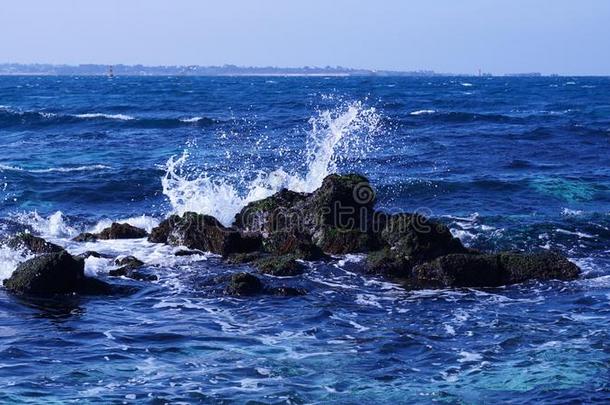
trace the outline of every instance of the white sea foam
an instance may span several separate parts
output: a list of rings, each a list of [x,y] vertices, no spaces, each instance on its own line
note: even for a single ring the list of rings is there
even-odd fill
[[[40,169],[25,169],[21,167],[8,165],[0,164],[0,170],[12,171],[32,173],[40,173],[63,172],[68,172],[89,171],[110,169],[112,167],[108,166],[99,164],[79,166],[73,167],[55,167]]]
[[[197,116],[193,116],[195,117],[185,118],[181,118],[180,121],[186,123],[194,123],[199,121],[203,119],[203,117]]]
[[[472,87],[473,85],[472,83],[464,82],[460,84],[463,86],[466,87]]]
[[[181,214],[188,211],[192,211],[214,216],[225,225],[229,225],[238,211],[250,202],[268,197],[283,188],[301,192],[311,192],[320,186],[324,177],[337,171],[338,162],[346,155],[355,155],[370,146],[372,136],[379,130],[380,116],[374,108],[364,108],[360,102],[356,102],[334,111],[321,111],[317,117],[310,119],[311,130],[309,131],[304,159],[306,163],[306,173],[302,175],[293,171],[286,171],[281,167],[269,172],[259,172],[254,180],[245,181],[243,177],[234,182],[221,178],[214,178],[204,171],[194,173],[186,167],[191,156],[188,147],[180,157],[173,156],[166,162],[166,172],[162,180],[163,191],[171,204],[175,213]]]
[[[416,116],[421,115],[433,114],[436,113],[436,110],[430,109],[426,109],[422,110],[419,110],[411,112],[410,115]]]
[[[10,277],[13,272],[21,262],[25,261],[31,257],[25,252],[12,250],[5,246],[0,246],[0,286],[2,281]]]
[[[24,225],[29,226],[38,234],[42,235],[43,237],[60,238],[65,237],[69,238],[77,234],[79,232],[74,228],[65,223],[65,219],[62,212],[58,211],[46,218],[35,212],[21,213],[15,214],[11,217],[16,221]]]
[[[110,119],[126,121],[128,120],[132,120],[136,119],[132,116],[127,115],[123,114],[116,114],[94,113],[86,113],[84,114],[77,114],[73,116],[77,118],[88,119],[104,118],[109,119]]]

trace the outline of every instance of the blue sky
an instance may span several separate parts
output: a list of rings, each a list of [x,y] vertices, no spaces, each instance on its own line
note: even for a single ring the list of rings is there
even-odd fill
[[[602,0],[376,0],[220,0],[216,1],[188,0],[3,0],[0,9],[0,62],[87,63],[163,64],[311,66],[338,65],[363,68],[407,70],[431,69],[439,72],[474,73],[478,68],[495,73],[539,71],[545,73],[578,74],[610,74],[610,1]]]

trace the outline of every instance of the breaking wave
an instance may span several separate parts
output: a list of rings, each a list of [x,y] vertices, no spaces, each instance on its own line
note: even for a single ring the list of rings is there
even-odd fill
[[[226,225],[231,224],[236,213],[250,202],[268,197],[283,188],[301,192],[311,192],[320,186],[324,177],[337,171],[340,163],[348,159],[357,159],[373,147],[373,136],[379,132],[381,118],[375,108],[365,108],[359,101],[331,110],[325,110],[309,120],[310,128],[307,134],[306,147],[301,156],[306,166],[303,174],[293,167],[289,168],[279,167],[272,171],[252,170],[252,168],[242,168],[235,181],[216,177],[201,169],[191,170],[188,163],[192,156],[189,148],[185,149],[181,156],[173,156],[166,162],[166,172],[162,179],[163,192],[171,204],[173,212],[180,214],[189,211],[193,211],[214,216]],[[246,173],[257,172],[255,179],[248,179]]]

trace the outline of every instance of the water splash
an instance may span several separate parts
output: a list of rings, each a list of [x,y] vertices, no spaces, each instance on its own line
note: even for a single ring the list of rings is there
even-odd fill
[[[235,178],[219,178],[199,169],[194,170],[187,164],[192,157],[188,146],[180,157],[173,156],[166,162],[166,172],[162,180],[163,191],[171,204],[173,212],[180,214],[191,211],[212,215],[226,225],[230,225],[236,213],[250,202],[267,197],[283,188],[301,192],[310,192],[318,188],[327,175],[337,172],[341,163],[357,161],[373,148],[373,137],[379,132],[381,118],[375,108],[365,108],[361,102],[353,102],[332,110],[321,111],[308,121],[311,127],[308,132],[305,150],[301,154],[305,162],[304,175],[295,167],[285,168],[281,166],[269,172],[242,167]],[[247,181],[246,173],[256,172],[256,178]],[[282,162],[290,167],[290,162]]]

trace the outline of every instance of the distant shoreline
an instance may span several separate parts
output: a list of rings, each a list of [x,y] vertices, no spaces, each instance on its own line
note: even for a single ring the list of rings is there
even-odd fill
[[[71,65],[38,64],[0,63],[0,76],[143,76],[215,76],[238,77],[508,77],[567,77],[590,76],[588,75],[547,75],[537,72],[521,72],[498,75],[484,72],[472,73],[438,73],[431,70],[401,71],[347,68],[342,66],[330,67],[252,67],[231,65],[215,66],[204,66],[194,65],[186,66],[178,65],[170,66],[118,65],[89,64]]]

